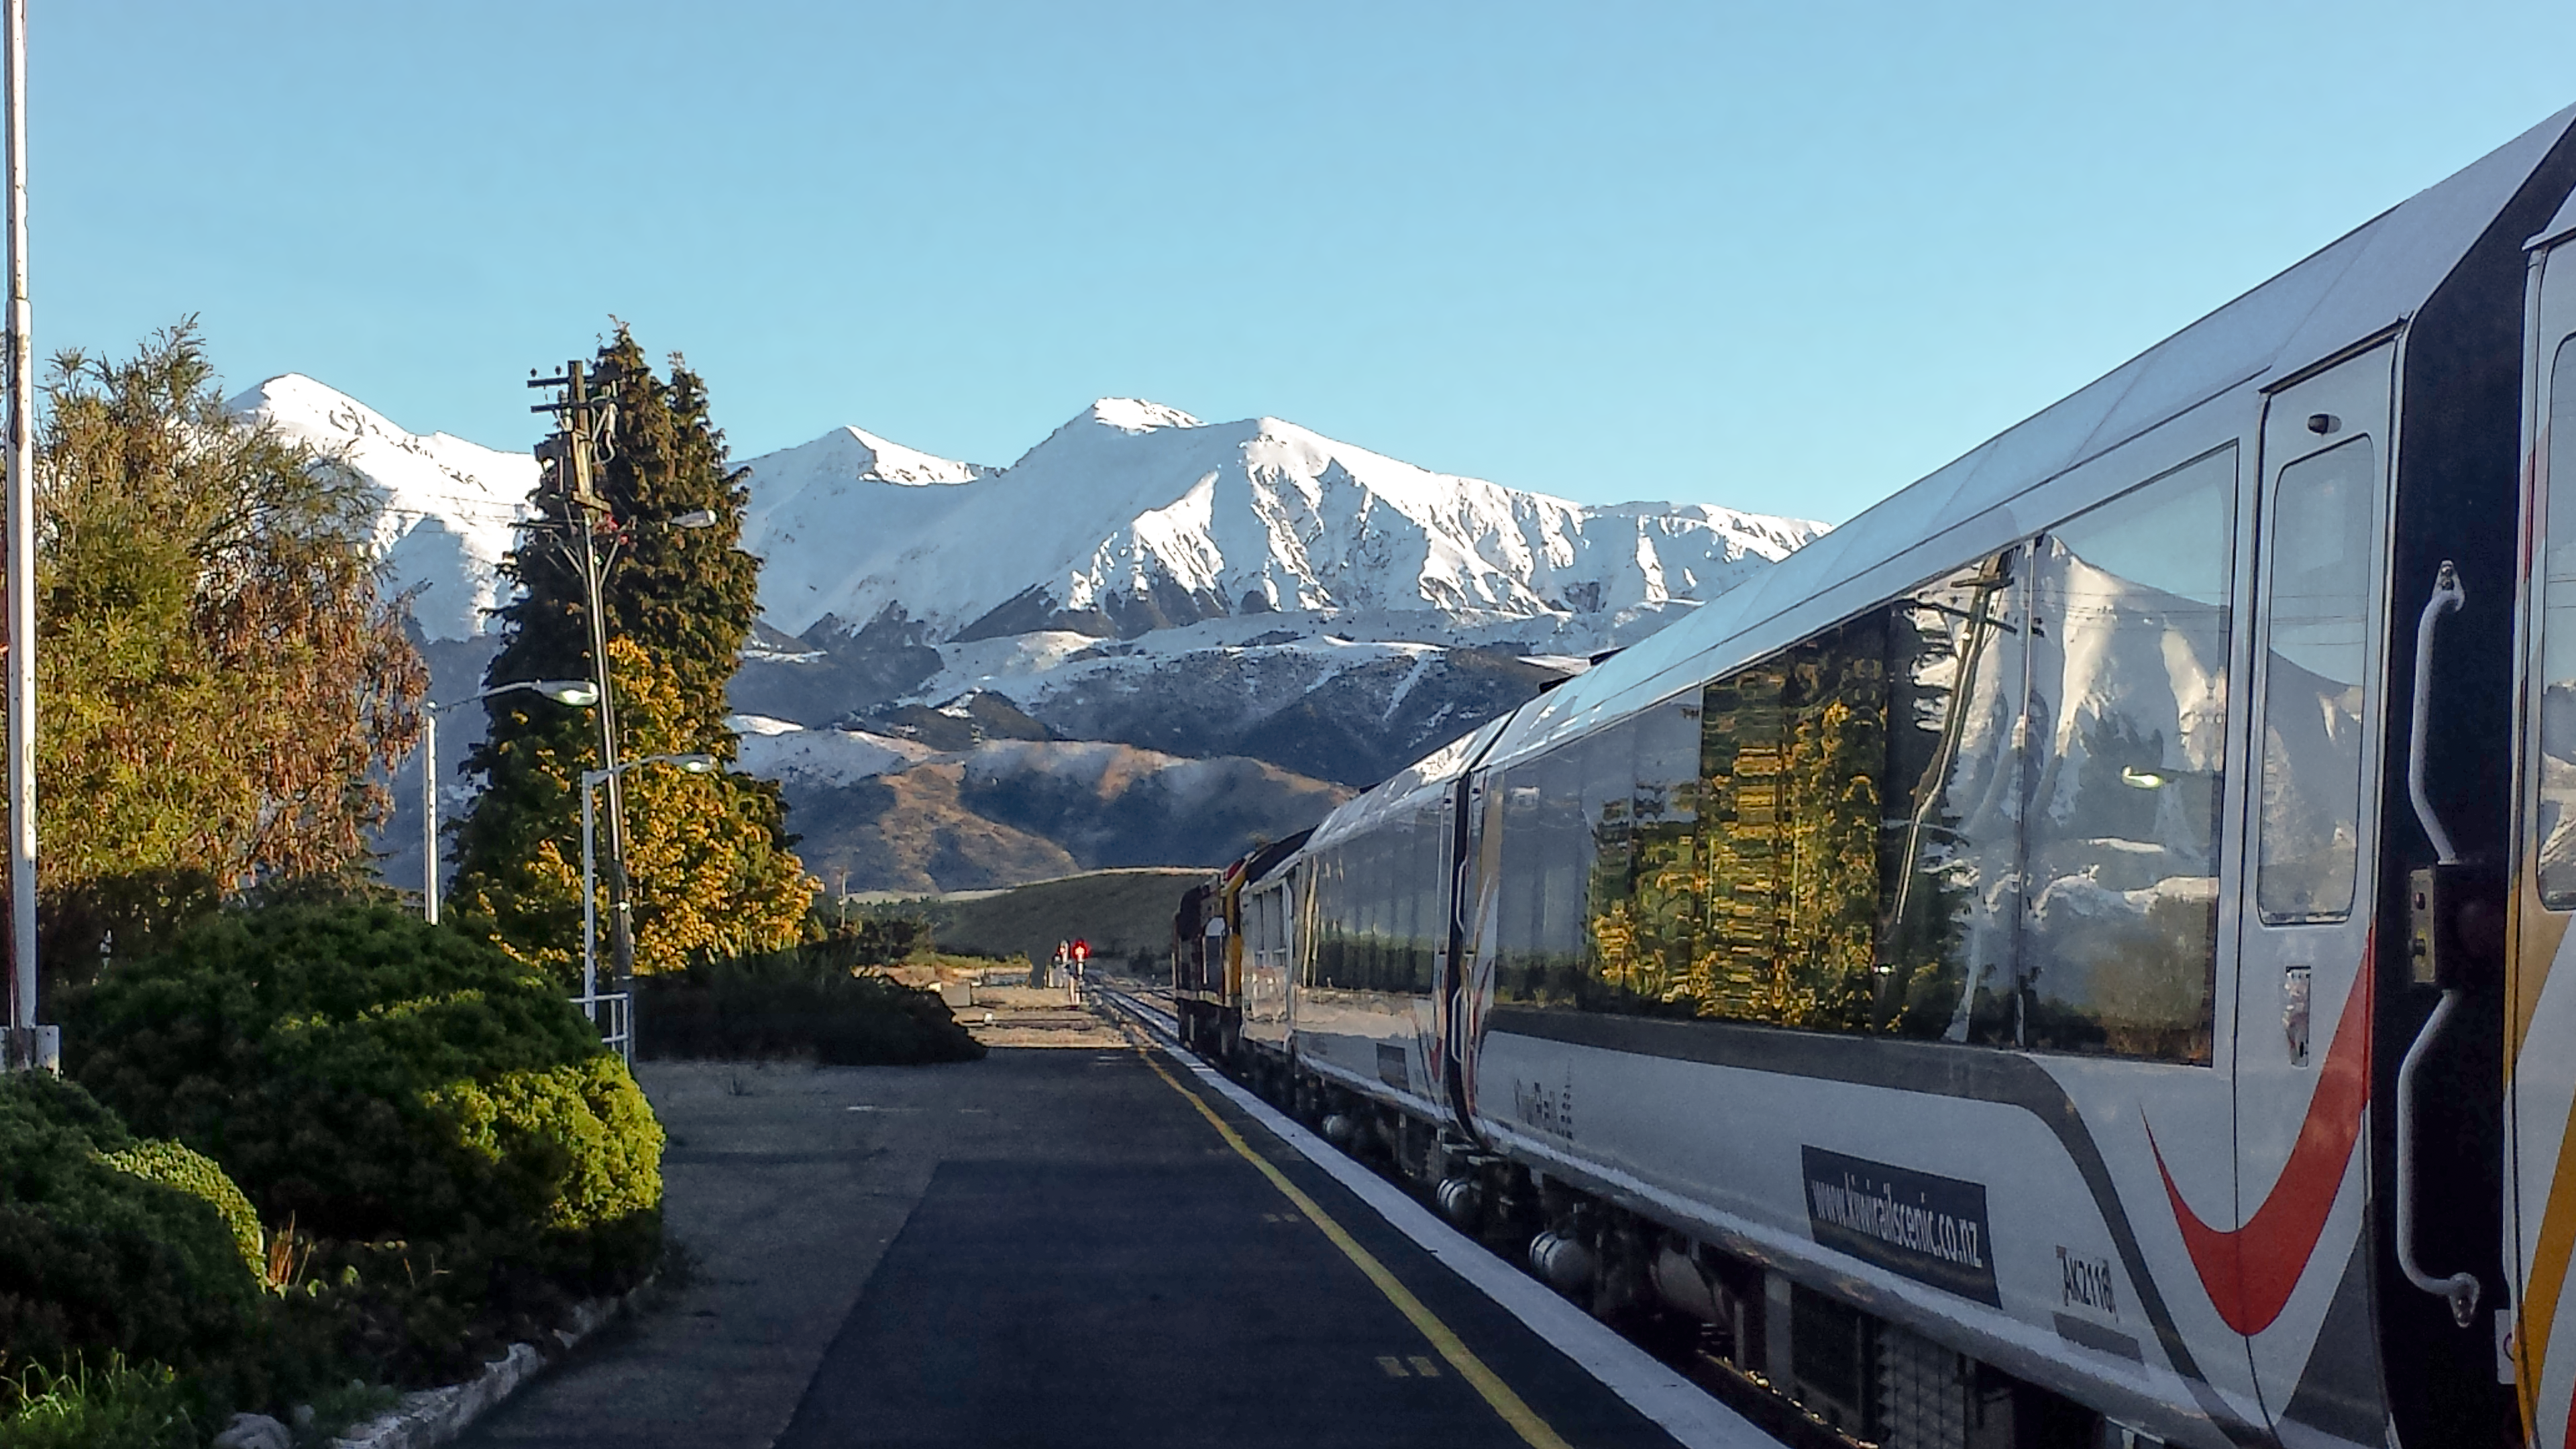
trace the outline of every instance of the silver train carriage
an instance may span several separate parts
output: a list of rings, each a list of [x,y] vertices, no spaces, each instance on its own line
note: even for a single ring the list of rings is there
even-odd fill
[[[2576,897],[2576,146],[2566,111],[1673,624],[1341,807],[1298,848],[1236,873],[1222,988],[1202,991],[1193,1038],[1423,1178],[1460,1220],[1520,1243],[1568,1291],[1698,1314],[1721,1353],[1854,1433],[1895,1445],[2162,1441],[2194,1445],[2568,1444],[2576,1348],[2553,1339],[2576,1237],[2576,967],[2552,981]]]
[[[1236,1051],[1243,977],[1245,928],[1243,891],[1287,861],[1308,839],[1312,832],[1300,831],[1279,841],[1262,845],[1183,893],[1174,918],[1171,954],[1174,1010],[1183,1044],[1222,1059]],[[1256,916],[1252,924],[1267,937],[1266,925]]]

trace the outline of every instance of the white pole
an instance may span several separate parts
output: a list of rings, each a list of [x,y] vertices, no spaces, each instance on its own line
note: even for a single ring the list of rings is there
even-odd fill
[[[11,1019],[20,1065],[32,1065],[36,1053],[36,924],[34,491],[32,421],[33,376],[25,204],[25,0],[6,0],[6,150],[9,398],[6,533],[8,675],[6,709],[10,899]]]
[[[595,1024],[597,1020],[596,985],[596,921],[594,871],[595,784],[604,771],[584,771],[582,778],[583,994],[586,1013]]]
[[[423,708],[422,797],[424,820],[424,916],[426,924],[435,925],[439,920],[440,874],[435,732],[436,708],[425,704]]]

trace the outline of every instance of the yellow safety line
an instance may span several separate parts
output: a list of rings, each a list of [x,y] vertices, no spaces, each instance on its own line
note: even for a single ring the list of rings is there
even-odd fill
[[[1255,1152],[1202,1098],[1171,1075],[1131,1033],[1131,1042],[1149,1067],[1198,1111],[1235,1152],[1255,1167],[1363,1273],[1532,1449],[1571,1449],[1564,1440],[1469,1350],[1453,1331],[1414,1296],[1383,1265],[1270,1162]]]

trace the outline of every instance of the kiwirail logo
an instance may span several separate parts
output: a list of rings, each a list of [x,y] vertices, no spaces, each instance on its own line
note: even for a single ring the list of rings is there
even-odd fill
[[[1813,1147],[1801,1147],[1812,1237],[1818,1242],[1919,1281],[1992,1305],[1999,1305],[1983,1185],[1852,1158]]]

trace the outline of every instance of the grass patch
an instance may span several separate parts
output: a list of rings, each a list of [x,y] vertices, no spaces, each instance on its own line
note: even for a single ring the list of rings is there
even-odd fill
[[[1115,964],[1151,977],[1167,971],[1172,923],[1182,892],[1211,872],[1193,868],[1141,868],[1090,872],[1006,889],[896,898],[870,897],[866,908],[873,912],[894,912],[921,918],[943,948],[968,955],[1006,958],[1019,954],[1038,961],[1051,959],[1058,941],[1080,938],[1089,942],[1094,963]]]
[[[133,1366],[111,1353],[104,1371],[92,1372],[77,1362],[61,1373],[30,1365],[8,1384],[17,1402],[0,1420],[0,1449],[196,1449],[200,1439],[188,1389],[171,1369],[155,1365]]]

